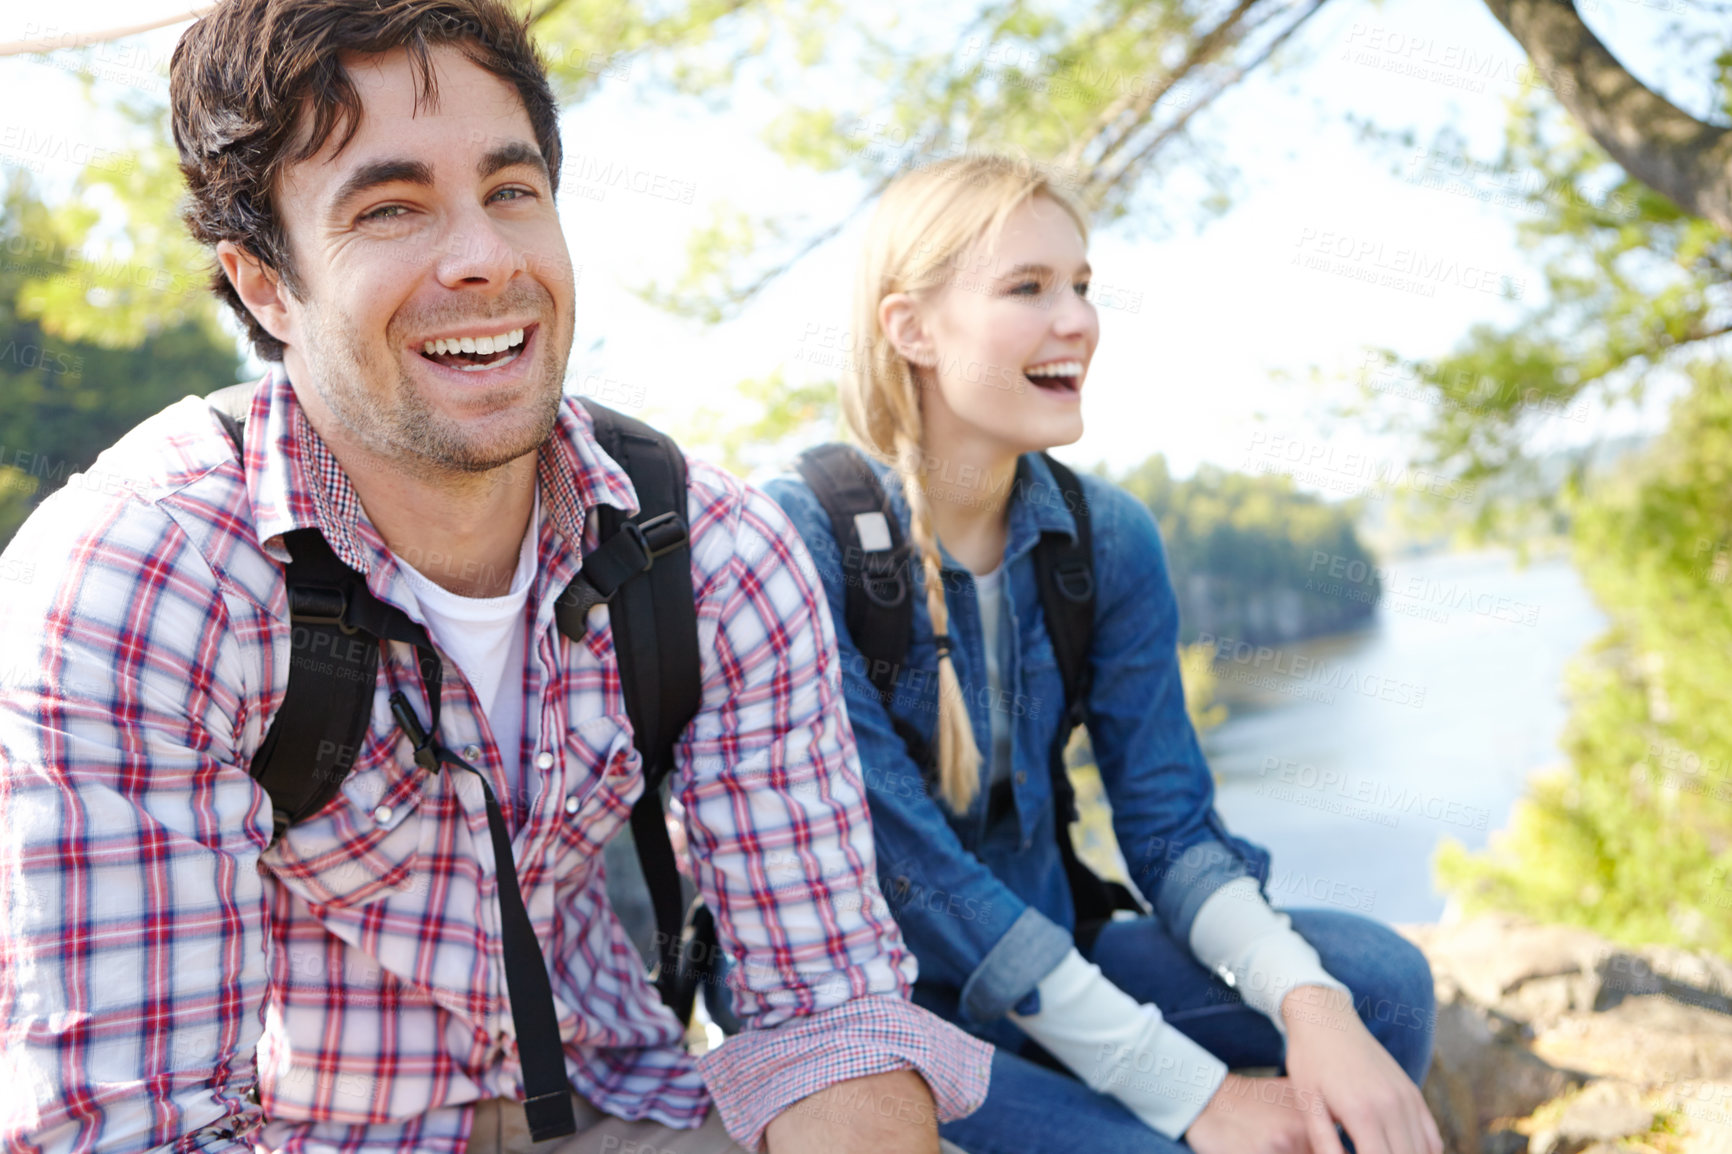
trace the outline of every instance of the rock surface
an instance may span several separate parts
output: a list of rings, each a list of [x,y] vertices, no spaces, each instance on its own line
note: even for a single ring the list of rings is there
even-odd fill
[[[1451,1154],[1576,1154],[1645,1150],[1662,1154],[1732,1154],[1732,962],[1670,948],[1630,949],[1574,927],[1538,925],[1508,916],[1488,916],[1450,924],[1400,927],[1427,955],[1433,968],[1438,1005],[1434,1061],[1424,1091]]]

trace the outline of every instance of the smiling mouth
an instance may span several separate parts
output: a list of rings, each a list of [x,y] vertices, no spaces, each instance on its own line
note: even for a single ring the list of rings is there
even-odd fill
[[[538,326],[533,324],[490,336],[434,339],[424,342],[420,354],[423,358],[445,367],[467,372],[475,372],[502,367],[518,359]]]
[[[1024,370],[1024,377],[1034,386],[1045,391],[1075,394],[1079,390],[1083,372],[1081,361],[1065,361],[1036,366]]]

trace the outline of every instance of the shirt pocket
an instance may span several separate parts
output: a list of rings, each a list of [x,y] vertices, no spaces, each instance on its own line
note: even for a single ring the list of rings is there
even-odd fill
[[[644,784],[642,756],[633,743],[629,719],[623,714],[605,714],[572,727],[566,745],[568,787],[557,814],[559,844],[585,858],[598,858],[607,842],[613,838],[629,818],[633,806],[641,795]]]
[[[336,909],[359,907],[392,895],[413,892],[426,886],[427,871],[421,866],[423,834],[432,832],[420,805],[432,777],[413,763],[407,740],[375,718],[374,726],[335,798],[314,816],[288,829],[261,858],[285,886],[309,903]]]
[[[1057,725],[1061,724],[1065,709],[1064,685],[1050,639],[1043,630],[1029,630],[1019,633],[1021,648],[1019,673],[1020,682],[1011,701],[1021,732],[1033,731],[1042,734],[1048,742]],[[1046,756],[1043,745],[1040,756]]]

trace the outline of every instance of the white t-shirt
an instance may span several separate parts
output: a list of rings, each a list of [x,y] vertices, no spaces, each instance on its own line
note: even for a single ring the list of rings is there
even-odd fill
[[[1010,717],[1000,703],[1004,701],[1001,657],[1005,608],[1003,593],[1004,566],[1002,562],[989,573],[974,575],[981,617],[987,681],[990,693],[989,722],[992,748],[991,753],[989,783],[1008,780],[1011,774],[1012,738]]]
[[[507,594],[498,597],[474,598],[460,596],[443,588],[402,560],[396,557],[419,602],[429,634],[441,650],[455,662],[476,693],[501,756],[506,780],[521,813],[530,800],[524,792],[521,748],[523,732],[523,673],[527,660],[528,625],[525,613],[535,573],[541,513],[538,492],[527,532],[520,547],[517,566]],[[509,804],[501,798],[502,809]]]

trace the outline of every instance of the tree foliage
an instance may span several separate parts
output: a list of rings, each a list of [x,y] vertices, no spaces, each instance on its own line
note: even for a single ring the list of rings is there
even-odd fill
[[[139,421],[187,394],[201,395],[236,381],[239,363],[233,338],[218,331],[210,316],[189,308],[178,317],[150,318],[115,348],[113,334],[88,326],[110,313],[91,298],[108,283],[103,273],[65,255],[77,249],[65,212],[57,212],[41,202],[27,173],[9,179],[0,206],[0,469],[0,545],[10,538],[34,502],[51,492]],[[87,319],[68,324],[63,311],[41,303],[62,298],[82,300]],[[113,304],[117,326],[148,314]]]
[[[1577,563],[1614,625],[1579,664],[1572,685],[1574,707],[1566,740],[1567,768],[1534,781],[1530,797],[1518,807],[1510,830],[1484,856],[1469,855],[1454,843],[1438,857],[1439,878],[1472,908],[1498,905],[1542,919],[1576,922],[1628,943],[1666,942],[1732,954],[1732,729],[1724,722],[1732,684],[1732,372],[1715,363],[1694,369],[1695,388],[1677,403],[1668,436],[1652,451],[1581,503],[1575,531]]]
[[[1172,211],[1143,212],[1150,190],[1183,178],[1196,183],[1173,201],[1194,205],[1193,220],[1205,220],[1229,206],[1235,174],[1223,156],[1190,131],[1194,121],[1289,42],[1326,0],[1236,0],[1231,5],[1194,0],[1098,0],[1078,12],[1041,0],[986,0],[973,6],[893,14],[871,6],[825,8],[821,36],[811,10],[783,7],[781,51],[771,54],[759,78],[782,106],[762,132],[766,144],[790,165],[859,177],[867,204],[900,170],[942,156],[983,148],[1037,160],[1103,225],[1131,217],[1150,232],[1171,226]],[[640,294],[663,308],[714,323],[734,314],[775,278],[840,230],[846,219],[798,222],[724,206],[692,239],[687,268],[671,286],[647,284]],[[841,68],[855,81],[841,92],[817,82]]]
[[[1354,529],[1355,505],[1328,502],[1296,489],[1291,477],[1240,473],[1204,465],[1190,479],[1174,480],[1162,455],[1156,454],[1116,481],[1150,508],[1160,524],[1181,614],[1181,642],[1190,643],[1202,634],[1258,645],[1338,631],[1364,622],[1373,611],[1381,593],[1374,558]],[[1350,566],[1366,577],[1355,585],[1356,598],[1344,597],[1327,577]]]
[[[1512,107],[1504,152],[1486,171],[1525,174],[1523,242],[1543,258],[1546,299],[1516,325],[1474,329],[1448,358],[1420,370],[1434,401],[1419,432],[1436,461],[1463,477],[1507,475],[1524,467],[1523,445],[1547,413],[1589,395],[1603,402],[1638,399],[1657,386],[1676,392],[1666,433],[1649,449],[1590,487],[1579,477],[1558,499],[1573,515],[1576,562],[1613,624],[1575,670],[1564,767],[1535,780],[1508,829],[1481,855],[1447,843],[1437,859],[1439,878],[1469,909],[1496,906],[1583,925],[1630,943],[1670,942],[1732,954],[1732,732],[1723,722],[1732,698],[1732,378],[1722,363],[1732,280],[1732,203],[1715,203],[1726,167],[1732,38],[1719,31],[1712,124],[1688,117],[1631,76],[1584,28],[1568,0],[1487,0],[1490,6],[1553,75],[1559,103],[1538,94]],[[1495,525],[1501,511],[1488,507],[1481,521]]]

